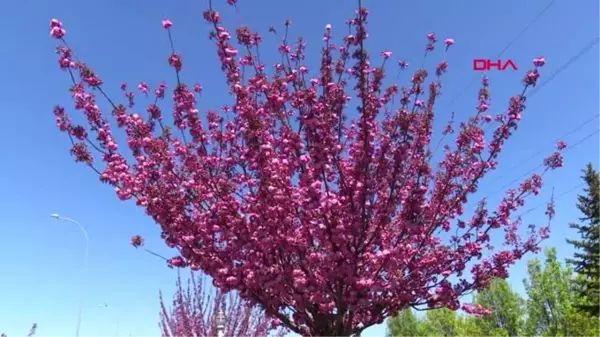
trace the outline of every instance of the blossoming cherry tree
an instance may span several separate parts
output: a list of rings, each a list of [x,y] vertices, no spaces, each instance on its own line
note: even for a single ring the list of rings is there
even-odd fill
[[[305,336],[347,336],[360,334],[364,329],[407,307],[460,309],[460,297],[488,286],[493,277],[508,277],[508,268],[527,253],[538,251],[540,241],[548,236],[548,225],[530,225],[524,238],[519,234],[520,221],[512,219],[529,195],[538,194],[542,185],[542,173],[536,173],[524,180],[518,188],[508,190],[497,207],[491,209],[483,198],[471,215],[465,214],[465,205],[479,188],[481,179],[497,167],[504,144],[517,128],[525,110],[526,92],[537,84],[544,58],[534,59],[534,67],[524,75],[522,92],[511,98],[505,111],[495,116],[489,114],[490,97],[488,79],[483,77],[474,114],[456,128],[450,122],[442,134],[456,140],[443,148],[442,160],[433,164],[433,126],[447,61],[439,62],[430,78],[427,69],[416,69],[406,87],[385,84],[386,71],[392,64],[392,53],[384,50],[378,58],[366,50],[368,10],[360,5],[354,17],[346,22],[346,35],[335,45],[332,25],[325,26],[318,70],[309,70],[304,39],[292,43],[288,37],[291,21],[287,21],[282,35],[272,26],[270,31],[282,40],[277,51],[282,60],[271,68],[260,59],[263,36],[243,26],[232,33],[222,24],[221,15],[211,5],[204,13],[231,98],[219,111],[199,109],[198,101],[202,86],[182,83],[180,76],[185,64],[173,46],[172,33],[175,27],[169,19],[161,22],[173,47],[167,59],[175,74],[172,88],[161,82],[153,91],[145,81],[137,89],[151,100],[141,107],[128,87],[123,84],[124,104],[107,96],[102,79],[88,65],[79,60],[66,41],[64,25],[56,19],[51,21],[51,35],[62,43],[58,48],[59,66],[72,78],[71,94],[75,110],[84,114],[87,126],[74,123],[63,106],[54,108],[58,128],[69,136],[73,158],[95,170],[102,182],[112,185],[121,200],[134,199],[161,228],[164,242],[180,251],[168,264],[207,272],[222,291],[237,290],[241,297],[261,306],[277,323]],[[561,166],[563,142],[546,161],[545,171]],[[427,36],[426,56],[433,52],[439,40],[433,32]],[[98,95],[110,105],[113,125],[97,103]],[[503,245],[496,249],[490,245],[492,233],[504,234]],[[461,308],[473,314],[485,314],[487,309],[464,303]],[[119,144],[114,136],[115,128],[124,131],[127,141]],[[445,39],[444,55],[455,41]],[[398,61],[400,69],[408,67],[408,62]],[[550,219],[554,213],[551,203],[547,212]]]

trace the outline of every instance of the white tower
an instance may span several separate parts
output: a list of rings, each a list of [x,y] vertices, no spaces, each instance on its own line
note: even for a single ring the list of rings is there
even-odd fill
[[[224,337],[225,334],[226,318],[224,310],[222,308],[218,311],[216,319],[216,327],[217,337]]]

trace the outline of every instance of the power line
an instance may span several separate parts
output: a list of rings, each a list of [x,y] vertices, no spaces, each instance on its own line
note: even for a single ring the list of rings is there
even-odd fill
[[[491,193],[485,197],[486,200],[490,196],[502,190],[527,175],[531,173],[543,165],[544,164],[540,164],[520,177],[503,186],[503,187]],[[585,182],[581,182],[566,191],[555,197],[553,196],[554,201],[558,200],[567,195],[580,188],[586,184]],[[574,148],[593,136],[594,135],[598,134],[600,130],[595,130],[595,131],[587,135],[572,145],[569,146],[565,152]],[[570,131],[565,134],[565,136],[573,133],[577,131],[597,118],[598,118],[599,114],[595,114],[593,117],[588,119]],[[521,217],[541,207],[549,205],[547,203],[541,203],[537,205],[526,210],[518,215],[517,217]],[[522,164],[533,158],[539,154],[539,150],[538,153],[531,156],[526,160],[520,163]]]
[[[529,99],[539,92],[543,88],[556,78],[560,73],[564,71],[575,62],[592,49],[596,45],[600,43],[600,36],[593,39],[576,54],[574,55],[565,63],[553,73],[544,81],[538,86],[534,88],[531,92],[527,97]],[[435,148],[434,153],[436,153],[443,140],[446,136],[442,136]],[[493,126],[493,124],[489,124],[484,131],[487,134]],[[597,114],[594,119],[598,117]],[[450,106],[455,102],[453,101]]]
[[[500,58],[527,30],[546,13],[549,8],[554,4],[556,0],[553,0],[544,8],[515,36],[498,54],[495,58]],[[462,96],[478,79],[478,77],[474,77],[471,81],[455,98],[449,105],[449,108],[453,106]]]
[[[593,39],[576,54],[572,56],[569,60],[560,67],[553,73],[543,82],[539,86],[535,88],[527,98],[530,99],[537,93],[545,86],[555,79],[560,73],[564,71],[575,62],[579,59],[585,54],[590,51],[592,47],[600,43],[600,36]],[[560,137],[561,138],[571,134],[580,128],[597,118],[599,114],[596,114],[592,119],[585,122],[574,130]],[[490,123],[485,130],[486,135],[494,125]],[[434,151],[437,152],[439,146],[444,138],[444,135],[439,141]]]
[[[555,78],[559,74],[563,71],[567,69],[570,65],[576,61],[589,51],[596,45],[600,42],[600,36],[593,39],[575,55],[570,58],[570,59],[538,86],[536,86],[528,97],[529,98],[536,94],[540,90]]]
[[[525,173],[515,179],[504,185],[500,188],[487,195],[485,198],[486,199],[495,194],[502,191],[503,190],[524,177],[532,173],[539,168],[543,166],[543,163],[542,163]],[[573,149],[594,135],[599,133],[600,130],[595,130],[595,131],[587,135],[575,143],[568,147],[567,148],[564,152],[568,152],[568,151]]]
[[[556,78],[560,73],[564,71],[588,52],[596,45],[600,43],[600,36],[593,39],[576,54],[572,56],[572,57],[532,91],[531,94],[527,96],[529,99],[539,92],[544,87]],[[598,118],[599,114],[595,114],[594,116],[586,120],[575,128],[559,137],[559,138],[563,138],[572,134],[578,131],[586,125]],[[544,165],[539,163],[539,165],[518,178],[513,180],[499,189],[489,194],[486,198],[498,192],[511,185],[520,179]],[[511,170],[528,162],[543,152],[545,150],[541,149],[524,160],[520,161],[518,165],[514,165],[509,169]],[[514,40],[509,43],[509,46],[534,22],[541,17],[546,10],[554,3],[554,0],[545,8],[539,14]],[[596,130],[574,144],[568,147],[565,152],[572,149],[599,132],[599,130]],[[499,55],[498,57],[509,48],[507,46]],[[460,96],[460,95],[449,105],[451,106]],[[435,150],[436,152],[442,140],[437,145]],[[486,134],[491,126],[490,124],[486,130]],[[462,91],[466,91],[468,87]]]
[[[597,113],[592,117],[586,120],[571,130],[564,134],[559,137],[554,141],[549,142],[541,148],[536,152],[525,159],[518,161],[518,164],[515,164],[507,169],[510,171],[528,162],[532,159],[544,153],[547,150],[545,149],[547,146],[554,145],[558,141],[563,139],[570,135],[575,133],[598,118],[600,114]],[[501,176],[496,179],[500,179],[503,177]]]
[[[556,78],[559,74],[567,69],[576,62],[583,56],[589,52],[595,46],[600,43],[600,37],[597,37],[592,40],[576,54],[573,56],[559,68],[545,81],[534,91],[527,97],[530,98],[541,90],[545,86]],[[506,170],[511,171],[527,163],[545,152],[545,148],[550,145],[554,145],[558,141],[568,137],[576,133],[582,129],[587,125],[600,118],[600,112],[563,134],[556,140],[547,144],[523,160],[519,160],[517,164],[514,164]],[[494,191],[490,195],[496,194],[498,191],[508,187],[519,180],[535,171],[543,165],[539,163],[539,165],[528,171],[517,178],[511,181],[498,190]],[[600,132],[600,130],[596,130],[568,148],[565,152],[572,149]],[[504,176],[501,176],[495,179],[502,179]]]
[[[583,182],[562,193],[553,199],[555,200],[555,201],[578,189],[585,185],[587,183]],[[531,208],[530,208],[523,212],[518,215],[518,217],[520,217],[533,211],[543,206],[547,206],[547,203],[541,203],[536,206]]]

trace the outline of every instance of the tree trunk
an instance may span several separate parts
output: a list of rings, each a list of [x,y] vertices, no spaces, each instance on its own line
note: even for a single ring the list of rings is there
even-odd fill
[[[328,328],[321,329],[317,331],[312,331],[313,333],[313,337],[360,337],[360,333],[357,334],[353,334],[346,331],[345,333],[338,330],[333,327],[326,327]]]

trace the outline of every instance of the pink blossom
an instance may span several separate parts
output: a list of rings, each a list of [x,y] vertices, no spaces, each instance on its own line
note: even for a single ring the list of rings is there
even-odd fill
[[[51,36],[57,39],[62,39],[64,36],[66,32],[62,27],[54,26],[56,27],[52,27],[50,33]]]
[[[567,143],[565,141],[561,140],[559,142],[558,140],[556,147],[558,151],[564,150],[567,147]]]
[[[455,43],[454,39],[450,38],[448,38],[444,40],[445,46],[446,44],[446,49],[447,49],[452,45]]]
[[[60,20],[55,19],[51,19],[50,23],[50,27],[52,28],[57,27],[62,27],[62,22],[58,21]]]
[[[181,257],[177,256],[172,258],[167,261],[167,264],[172,267],[184,267],[186,264],[184,260]]]
[[[385,59],[389,59],[391,57],[392,53],[391,51],[384,51],[383,50],[382,55],[384,58]]]
[[[492,311],[482,306],[477,304],[472,304],[466,303],[462,305],[462,310],[472,315],[477,316],[485,316],[489,315],[493,312]]]
[[[536,71],[531,71],[530,69],[526,75],[523,80],[524,83],[528,85],[535,86],[539,77],[539,73]]]
[[[428,42],[426,46],[426,52],[429,52],[434,50],[434,45],[437,41],[437,40],[434,33],[432,32],[430,33],[428,33],[427,38],[428,38]]]
[[[76,138],[79,140],[85,140],[87,137],[87,130],[82,126],[76,126],[72,128],[71,129],[71,134]]]
[[[54,109],[54,114],[56,118],[56,123],[60,131],[66,131],[70,129],[71,127],[71,121],[69,117],[66,113],[64,108],[60,106],[56,106]]]
[[[236,56],[238,54],[238,50],[234,48],[225,48],[225,52],[227,55],[228,56]]]
[[[559,152],[558,151],[547,157],[544,160],[544,166],[545,166],[550,169],[555,169],[563,166],[563,155]]]
[[[172,53],[169,58],[168,61],[171,66],[178,72],[181,71],[182,67],[182,61],[181,57],[177,54],[176,53]]]
[[[63,27],[63,23],[56,19],[52,19],[50,22],[50,29],[51,27],[50,34],[51,36],[57,39],[62,39],[64,36],[66,32]]]
[[[479,102],[481,103],[477,106],[477,110],[480,112],[484,112],[488,110],[488,105],[484,102]]]
[[[136,248],[140,247],[144,245],[144,238],[139,235],[134,235],[131,239],[131,245],[135,247]]]
[[[162,23],[163,28],[167,29],[171,28],[173,24],[172,23],[171,21],[167,19],[168,20],[163,20]]]
[[[545,65],[545,61],[546,62],[544,57],[538,57],[540,58],[535,58],[533,61],[534,66],[537,67],[541,67]]]
[[[138,89],[145,95],[149,94],[148,93],[148,86],[146,82],[140,82],[138,85]]]
[[[90,165],[93,163],[93,157],[85,143],[77,143],[72,146],[70,153],[75,157],[75,161],[78,162],[82,162],[87,164]]]
[[[438,76],[438,77],[445,73],[446,73],[448,67],[448,63],[445,61],[443,61],[437,65],[436,70],[436,76]]]

